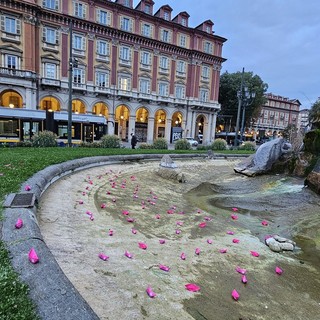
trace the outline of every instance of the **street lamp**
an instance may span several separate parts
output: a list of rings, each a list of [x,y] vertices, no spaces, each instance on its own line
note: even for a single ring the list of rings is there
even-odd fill
[[[73,29],[72,20],[69,25],[69,37],[70,35],[69,42],[69,67],[68,72],[69,70],[68,87],[69,92],[68,103],[68,124],[67,128],[68,142],[68,146],[72,148],[72,83],[73,71],[73,67],[78,67],[78,59],[74,58],[73,57],[72,49],[73,41]]]
[[[250,93],[247,87],[246,88],[245,86],[244,91],[242,98],[242,104],[243,112],[242,116],[241,133],[241,139],[243,139],[244,130],[245,120],[245,113],[246,107],[250,106],[252,103],[255,97],[255,92]]]
[[[238,143],[238,135],[240,123],[240,119],[241,109],[242,107],[242,117],[241,130],[240,134],[242,139],[244,129],[245,115],[245,108],[252,104],[253,100],[255,96],[255,93],[250,93],[247,87],[244,87],[244,69],[243,67],[241,78],[241,82],[240,89],[237,93],[238,103],[237,117],[236,124],[235,133],[234,146],[237,147]]]

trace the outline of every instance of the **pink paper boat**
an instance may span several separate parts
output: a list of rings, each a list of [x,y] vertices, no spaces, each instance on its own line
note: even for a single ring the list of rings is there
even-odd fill
[[[181,232],[181,230],[177,229],[175,233],[178,234],[182,233]]]
[[[247,271],[246,269],[243,269],[238,266],[237,265],[236,270],[237,272],[243,275],[245,275]]]
[[[163,239],[159,239],[159,243],[161,244],[165,244],[165,240]]]
[[[153,291],[149,285],[146,290],[147,293],[150,298],[152,298],[156,297],[156,293],[154,292]]]
[[[238,208],[234,207],[232,209],[233,212],[237,212],[238,210]]]
[[[102,253],[99,253],[98,257],[99,257],[101,260],[106,261],[110,258],[108,256]]]
[[[239,293],[234,289],[231,294],[233,299],[237,301],[240,297]]]
[[[18,229],[22,228],[23,224],[23,220],[20,218],[18,219],[17,220],[15,226],[16,229]]]
[[[132,227],[131,231],[133,234],[137,234],[137,230],[133,228]]]
[[[205,228],[206,226],[206,222],[203,222],[199,224],[200,229],[201,228]]]
[[[260,255],[258,252],[254,251],[250,251],[251,255],[255,257],[259,257]]]
[[[264,226],[268,226],[268,221],[264,220],[260,223]]]
[[[122,213],[124,215],[129,215],[129,211],[127,210],[123,210]]]
[[[28,257],[30,262],[34,264],[38,263],[39,261],[38,255],[37,254],[34,248],[30,248],[32,249],[29,251]]]
[[[199,255],[201,251],[200,248],[196,248],[195,250],[195,254],[198,255]]]
[[[109,232],[109,236],[113,236],[114,231],[110,229]]]
[[[170,267],[160,264],[159,265],[159,269],[163,270],[164,271],[169,272],[170,268]]]
[[[180,257],[182,260],[186,260],[186,256],[185,253],[181,253]]]
[[[144,250],[148,249],[147,248],[147,244],[140,242],[138,243],[139,247],[140,248]]]
[[[200,291],[200,287],[199,286],[195,284],[189,283],[190,284],[186,284],[185,287],[188,291],[190,291],[195,292]]]
[[[240,240],[235,238],[232,240],[232,242],[237,244],[238,242],[239,244]]]
[[[244,275],[242,275],[241,279],[242,283],[246,284],[248,281],[247,282],[247,277]]]
[[[127,218],[127,220],[126,218],[127,222],[132,223],[136,220],[133,218]]]
[[[225,254],[223,253],[227,253],[227,249],[225,248],[221,249],[220,248],[219,252]]]
[[[104,208],[106,208],[106,204],[104,203],[103,203],[99,206],[103,209]]]
[[[214,243],[213,242],[213,240],[211,239],[207,239],[207,243],[210,244]]]
[[[232,220],[238,220],[238,216],[234,214],[231,215]]]
[[[124,255],[126,256],[126,257],[131,259],[132,257],[133,259],[133,255],[127,251],[126,250]]]
[[[278,275],[280,275],[284,272],[283,271],[280,267],[276,266],[275,271]]]
[[[30,191],[31,190],[31,186],[30,185],[26,185],[24,189],[26,190],[24,191]]]
[[[234,235],[234,232],[232,231],[227,231],[227,234],[230,235]]]

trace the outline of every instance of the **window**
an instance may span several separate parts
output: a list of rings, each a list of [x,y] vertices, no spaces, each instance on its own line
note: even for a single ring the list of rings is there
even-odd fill
[[[213,52],[213,46],[211,42],[205,41],[203,46],[203,50],[205,53],[212,54]]]
[[[163,14],[163,16],[164,20],[165,20],[169,21],[170,17],[170,16],[169,12],[165,11]]]
[[[73,34],[73,49],[81,51],[85,51],[85,45],[86,45],[84,36],[79,35],[75,34]]]
[[[151,13],[151,9],[150,5],[146,4],[145,3],[144,11],[145,13],[150,14]]]
[[[110,46],[108,42],[106,41],[101,40],[97,40],[97,51],[96,51],[98,55],[105,56],[109,56],[110,54]]]
[[[212,27],[210,26],[206,26],[206,32],[210,34],[211,32],[212,34]]]
[[[143,24],[142,27],[142,32],[141,34],[146,37],[152,37],[152,26],[148,24]]]
[[[208,90],[206,89],[200,89],[200,102],[208,102]]]
[[[178,99],[184,99],[185,97],[185,87],[182,85],[176,85],[175,90],[175,97]]]
[[[120,62],[126,64],[130,64],[131,62],[132,55],[132,51],[130,47],[125,46],[121,46],[120,49]]]
[[[181,20],[181,24],[184,26],[187,26],[187,22],[186,18],[182,18]]]
[[[185,76],[186,70],[186,62],[181,60],[179,60],[177,61],[176,70],[176,75],[179,76]]]
[[[127,76],[120,76],[119,79],[119,88],[120,90],[129,91],[131,90],[131,78]]]
[[[7,16],[1,15],[1,30],[7,33],[12,34],[19,35],[21,32],[21,24],[20,20],[16,18],[11,16]]]
[[[18,57],[13,55],[6,55],[5,58],[5,67],[13,69],[18,69]]]
[[[142,66],[149,69],[151,65],[151,53],[147,51],[142,51],[141,54],[141,59],[140,61]]]
[[[126,17],[121,17],[120,28],[120,29],[124,31],[128,31],[131,32],[132,30],[132,20]]]
[[[181,33],[179,40],[180,38],[179,44],[180,46],[185,48],[187,43],[187,39],[186,35],[182,35]]]
[[[124,4],[123,2],[124,6],[129,7],[130,7],[130,0],[124,0]]]
[[[50,63],[45,63],[44,68],[44,77],[46,78],[53,79],[57,79],[56,74],[56,64]]]
[[[78,2],[74,2],[74,15],[81,18],[86,18],[86,5]]]
[[[77,68],[73,68],[73,83],[82,84],[86,83],[85,82],[85,71],[83,69]]]
[[[161,38],[160,40],[164,42],[170,43],[171,41],[171,34],[169,30],[166,30],[162,29],[161,32]]]
[[[160,82],[159,85],[159,95],[161,96],[168,97],[169,93],[169,87],[168,83],[164,82]]]
[[[139,89],[140,93],[149,94],[150,94],[150,80],[144,79],[140,79],[139,84]]]
[[[98,9],[97,10],[97,22],[104,25],[109,26],[111,25],[111,16],[110,12],[105,11]]]
[[[59,33],[56,29],[48,27],[44,27],[43,30],[43,41],[50,44],[58,44],[59,40]]]
[[[160,71],[165,72],[167,73],[169,69],[169,59],[167,57],[163,56],[161,56],[160,59]]]
[[[57,10],[59,9],[59,4],[58,0],[44,0],[43,3],[43,7],[48,9]]]
[[[96,86],[102,87],[104,88],[109,87],[109,72],[105,72],[97,71],[96,74]]]
[[[208,66],[204,66],[206,65],[202,66],[202,80],[207,81],[209,81],[210,73],[210,67]]]

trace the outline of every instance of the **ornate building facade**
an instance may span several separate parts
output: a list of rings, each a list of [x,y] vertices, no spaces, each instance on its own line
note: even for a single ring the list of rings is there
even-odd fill
[[[11,1],[0,0],[1,26],[0,49],[0,141],[16,141],[28,139],[36,132],[46,129],[56,132],[62,140],[67,134],[68,108],[72,110],[72,140],[77,141],[96,141],[105,133],[118,135],[123,141],[128,141],[131,132],[135,132],[139,141],[151,143],[155,138],[164,137],[169,143],[181,137],[195,137],[202,133],[204,143],[210,143],[214,138],[217,112],[221,109],[218,100],[221,64],[226,60],[222,57],[222,47],[226,39],[213,33],[213,22],[207,19],[195,28],[189,27],[189,13],[181,12],[172,18],[172,8],[168,5],[161,6],[154,14],[154,2],[150,0],[141,0],[134,8],[132,0],[103,1],[99,0],[49,0]]]
[[[266,103],[262,106],[259,118],[257,120],[254,124],[254,129],[261,139],[265,136],[269,136],[270,137],[279,135],[288,125],[292,124],[298,127],[299,117],[299,111],[301,103],[296,99],[291,99],[269,93],[268,92],[265,96],[267,100]]]

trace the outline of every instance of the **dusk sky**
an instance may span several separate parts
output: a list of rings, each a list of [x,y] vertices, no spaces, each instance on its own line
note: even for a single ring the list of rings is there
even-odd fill
[[[263,81],[269,85],[268,92],[292,99],[298,99],[302,104],[300,109],[310,108],[320,95],[320,0],[195,0],[185,0],[181,1],[167,0],[155,0],[154,13],[158,10],[160,6],[167,4],[173,9],[172,18],[182,11],[189,12],[189,27],[194,28],[204,21],[209,19],[214,22],[214,33],[228,39],[223,48],[223,57],[228,60],[223,64],[222,73],[226,71],[233,73],[239,71],[244,67],[246,71],[250,71],[260,76]]]

